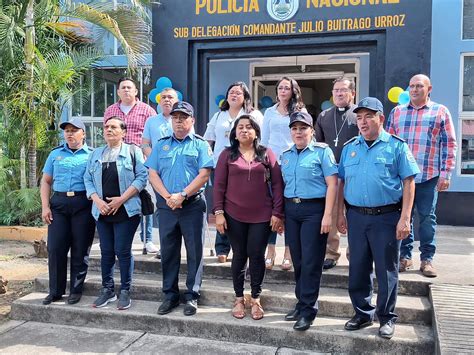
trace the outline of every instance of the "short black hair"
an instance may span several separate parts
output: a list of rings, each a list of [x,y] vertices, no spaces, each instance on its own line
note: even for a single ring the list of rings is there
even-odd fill
[[[127,81],[131,81],[135,86],[136,89],[138,89],[138,87],[137,83],[133,78],[129,77],[123,77],[118,80],[117,86],[120,87],[121,82]]]

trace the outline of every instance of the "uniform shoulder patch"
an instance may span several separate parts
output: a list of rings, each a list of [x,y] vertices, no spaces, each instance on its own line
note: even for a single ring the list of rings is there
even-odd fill
[[[402,138],[396,135],[392,134],[391,135],[391,136],[400,141],[404,142],[406,141]]]
[[[65,146],[63,145],[59,145],[53,148],[52,148],[51,152],[52,151],[63,148]]]
[[[290,147],[286,149],[282,152],[282,154],[285,153],[290,152],[292,149],[292,147]]]
[[[330,146],[326,143],[322,142],[315,142],[314,145],[315,147],[324,148],[328,147]]]
[[[344,146],[354,141],[359,137],[357,136],[355,136],[353,137],[344,143]]]
[[[158,142],[164,140],[171,138],[171,137],[169,134],[168,136],[160,137],[162,138],[158,139]]]

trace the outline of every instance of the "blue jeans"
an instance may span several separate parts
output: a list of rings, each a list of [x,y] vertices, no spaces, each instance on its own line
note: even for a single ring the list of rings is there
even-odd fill
[[[277,233],[272,231],[270,234],[268,244],[275,245],[276,245]],[[288,242],[285,233],[285,247],[288,246]]]
[[[222,234],[216,230],[215,247],[216,255],[228,255],[231,249],[230,242],[227,235],[226,234]]]
[[[101,258],[102,286],[110,290],[114,290],[114,276],[115,257],[117,256],[120,268],[121,284],[121,290],[130,290],[134,265],[132,250],[132,244],[136,230],[140,222],[140,215],[135,215],[125,221],[117,223],[110,223],[99,220],[96,222],[100,240]]]
[[[433,259],[436,249],[435,233],[436,231],[436,217],[435,213],[438,195],[438,192],[436,188],[438,181],[438,176],[427,181],[416,184],[413,210],[417,211],[419,218],[419,226],[418,235],[420,243],[419,249],[421,253],[420,259],[430,261]],[[412,216],[411,232],[409,236],[402,241],[400,253],[401,258],[411,259],[414,241],[413,218]]]
[[[153,213],[152,215],[148,215],[140,217],[140,238],[143,243],[144,233],[145,231],[146,238],[146,242],[152,242],[153,221]]]

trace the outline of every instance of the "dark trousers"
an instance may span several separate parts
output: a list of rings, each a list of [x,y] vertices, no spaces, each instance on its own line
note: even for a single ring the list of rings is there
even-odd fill
[[[248,223],[237,221],[226,213],[227,233],[232,247],[233,253],[231,266],[232,272],[234,290],[237,297],[242,297],[244,292],[245,268],[248,259],[249,267],[251,291],[252,298],[257,298],[261,295],[263,281],[265,274],[265,251],[270,233],[270,229],[269,221],[261,223]]]
[[[231,249],[229,240],[226,234],[222,234],[217,231],[216,230],[215,247],[216,255],[228,255]]]
[[[135,215],[122,222],[108,222],[97,220],[97,227],[100,239],[101,259],[102,285],[103,287],[113,291],[114,289],[114,269],[116,257],[118,258],[120,268],[121,284],[121,290],[130,290],[134,265],[134,261],[132,253],[132,243],[141,218],[140,215]]]
[[[159,209],[159,227],[163,281],[163,292],[167,300],[179,300],[179,295],[178,278],[181,259],[181,253],[182,237],[184,240],[187,256],[187,274],[186,285],[187,289],[184,294],[186,300],[198,299],[202,280],[203,260],[203,249],[205,233],[203,228],[206,215],[206,203],[203,195],[198,199],[186,204],[181,208],[174,211],[167,207],[165,201],[161,196],[157,195],[157,205]]]
[[[53,221],[48,227],[48,258],[49,280],[49,291],[51,295],[58,296],[62,296],[65,292],[67,280],[67,256],[70,249],[71,251],[70,266],[70,293],[82,293],[84,283],[88,269],[90,248],[93,241],[95,228],[95,222],[91,214],[91,209],[92,201],[88,200],[86,195],[70,197],[53,195],[50,202],[50,206],[53,217]]]
[[[319,202],[304,202],[300,203],[288,202],[285,203],[285,233],[289,246],[294,268],[294,274],[296,283],[295,290],[295,294],[298,301],[295,308],[299,310],[301,315],[305,317],[312,318],[316,316],[318,307],[317,303],[328,234],[320,234],[321,224],[325,206],[325,201]]]
[[[349,294],[354,308],[357,315],[366,320],[373,319],[375,312],[381,324],[385,324],[389,320],[396,321],[397,316],[394,312],[397,296],[400,241],[396,240],[396,226],[400,217],[400,212],[394,212],[378,215],[364,215],[349,207],[347,211],[348,233],[349,248],[351,252],[349,267]],[[373,292],[373,266],[375,262],[375,274],[377,278],[378,288],[376,307],[371,304],[371,300]]]

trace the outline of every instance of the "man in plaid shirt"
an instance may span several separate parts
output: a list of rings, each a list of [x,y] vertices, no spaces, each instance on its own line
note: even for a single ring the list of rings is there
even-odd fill
[[[449,110],[444,106],[430,100],[429,95],[432,89],[430,78],[425,75],[419,74],[412,77],[409,84],[410,103],[395,107],[389,115],[386,128],[389,133],[398,135],[407,142],[422,172],[415,177],[416,184],[414,205],[417,211],[420,221],[419,227],[420,255],[421,262],[420,269],[425,277],[436,277],[437,273],[432,263],[436,248],[435,236],[436,218],[435,214],[438,192],[449,189],[451,174],[455,166],[455,156],[457,147],[454,128]],[[414,238],[412,225],[410,236],[401,243],[399,272],[405,271],[413,266],[412,255]]]
[[[137,98],[138,92],[136,84],[134,80],[130,78],[121,78],[118,82],[118,88],[117,93],[119,97],[119,101],[106,109],[104,115],[104,124],[110,117],[117,117],[123,120],[127,126],[127,131],[124,140],[127,143],[141,146],[142,139],[145,123],[148,118],[157,114],[155,110],[147,104],[142,102]]]
[[[105,111],[104,116],[104,123],[112,117],[117,117],[123,120],[127,126],[127,130],[124,139],[125,143],[134,144],[140,147],[142,142],[142,137],[144,129],[145,123],[151,116],[157,115],[156,111],[146,103],[141,102],[138,98],[138,91],[136,83],[132,78],[125,77],[118,80],[118,84],[117,95],[120,97],[118,102],[109,106]],[[140,225],[141,227],[141,239],[146,238],[146,249],[148,253],[158,253],[159,249],[153,244],[152,239],[153,215],[142,216]]]

